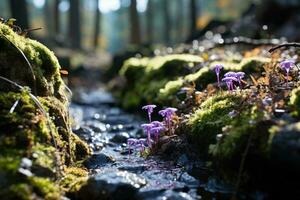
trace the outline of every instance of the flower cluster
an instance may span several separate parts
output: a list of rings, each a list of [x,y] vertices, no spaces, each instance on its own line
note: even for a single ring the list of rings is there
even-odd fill
[[[241,89],[242,87],[242,81],[240,81],[244,78],[245,74],[244,72],[234,72],[230,71],[230,72],[225,73],[223,78],[222,81],[225,82],[229,91],[233,91],[234,89],[234,82],[237,82],[239,85]],[[218,85],[220,88],[220,71],[224,68],[223,65],[219,64],[216,64],[214,68],[215,73],[216,73]]]
[[[145,144],[146,142],[148,148],[152,147],[159,142],[159,137],[162,133],[167,131],[169,134],[173,134],[175,130],[174,129],[173,125],[172,118],[177,110],[176,108],[169,107],[159,111],[158,113],[162,116],[164,117],[164,118],[163,122],[157,121],[153,121],[151,120],[151,116],[153,112],[156,107],[156,105],[147,105],[142,107],[142,109],[147,111],[148,115],[149,123],[142,124],[141,126],[146,134],[147,134],[147,138],[145,139],[139,139],[129,138],[127,142],[128,142],[129,154],[132,146],[133,147],[141,151],[145,151]]]

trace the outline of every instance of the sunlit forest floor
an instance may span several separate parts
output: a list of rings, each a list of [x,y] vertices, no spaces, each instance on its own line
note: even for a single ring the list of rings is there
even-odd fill
[[[299,196],[298,184],[299,176],[299,115],[300,109],[299,93],[298,43],[270,49],[286,41],[274,39],[257,40],[241,37],[225,40],[214,34],[208,34],[203,40],[157,49],[138,50],[115,56],[110,68],[110,56],[103,52],[99,54],[91,53],[86,56],[62,49],[56,51],[59,59],[44,45],[16,33],[6,24],[0,23],[1,47],[0,60],[0,108],[1,151],[0,158],[0,199],[59,199],[66,197],[75,199],[122,199],[211,199],[263,199],[286,198]]]

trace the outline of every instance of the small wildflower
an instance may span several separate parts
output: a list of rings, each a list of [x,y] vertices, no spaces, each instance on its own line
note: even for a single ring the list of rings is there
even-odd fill
[[[236,72],[235,74],[235,78],[237,78],[239,84],[242,89],[241,79],[244,78],[245,74],[244,72]]]
[[[236,72],[235,72],[230,71],[226,73],[225,72],[224,77],[236,77]]]
[[[129,154],[131,154],[131,147],[137,149],[141,150],[139,151],[144,151],[145,149],[145,144],[146,140],[142,138],[142,139],[129,138],[127,141],[128,148],[129,150]]]
[[[159,136],[159,135],[161,132],[165,130],[166,129],[162,126],[157,126],[159,127],[153,127],[151,130],[152,134],[153,133],[155,137],[155,141],[157,144]]]
[[[221,80],[227,83],[226,84],[228,88],[229,92],[230,91],[234,90],[234,86],[233,81],[239,82],[238,81],[238,79],[234,77],[226,77]]]
[[[221,69],[225,68],[223,67],[224,66],[220,64],[216,64],[214,68],[215,73],[216,73],[218,85],[219,88],[220,86],[220,75],[219,77]]]
[[[175,113],[178,110],[175,108],[169,107],[163,110],[159,111],[159,114],[164,117],[168,128],[170,132],[171,135],[171,133],[172,117]]]
[[[285,60],[280,63],[280,67],[286,71],[286,82],[288,85],[288,80],[289,72],[295,65],[295,61],[293,60]]]
[[[236,116],[237,114],[238,113],[234,110],[232,110],[232,111],[228,113],[228,116],[232,118]]]
[[[157,106],[152,104],[151,106],[151,104],[149,105],[143,106],[142,108],[143,110],[147,110],[148,114],[149,121],[151,124],[151,114],[153,113],[153,109],[157,107]]]
[[[141,126],[147,134],[147,143],[150,148],[151,144],[151,130],[153,126],[154,125],[150,123],[148,124],[142,124]]]

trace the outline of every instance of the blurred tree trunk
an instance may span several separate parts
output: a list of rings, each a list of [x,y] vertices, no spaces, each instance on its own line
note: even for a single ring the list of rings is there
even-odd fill
[[[137,9],[137,4],[136,0],[131,0],[130,7],[130,16],[129,14],[130,20],[130,42],[133,44],[140,44],[141,40],[140,31],[140,27],[138,14]]]
[[[10,0],[10,6],[11,14],[13,18],[17,19],[17,23],[15,23],[23,29],[25,29],[29,28],[28,14],[27,9],[27,5],[26,0]]]
[[[146,23],[146,28],[148,39],[147,43],[152,44],[153,42],[153,0],[148,0],[147,10],[146,15],[146,20],[147,18],[146,22],[147,24]]]
[[[190,24],[191,22],[190,27],[190,35],[193,35],[197,28],[197,9],[196,0],[190,0]]]
[[[185,18],[183,10],[184,6],[184,1],[186,0],[177,0],[176,5],[176,15],[175,19],[176,23],[175,22],[177,36],[176,37],[176,41],[178,42],[182,42],[184,37],[184,24],[183,22]]]
[[[95,26],[94,39],[93,44],[94,42],[94,48],[97,48],[99,44],[99,38],[100,30],[100,26],[101,14],[98,6],[99,4],[99,0],[96,0],[95,3],[96,3],[95,18]]]
[[[46,29],[48,38],[52,37],[54,36],[54,32],[53,19],[50,17],[52,13],[53,13],[51,8],[51,4],[50,0],[46,0],[45,2],[44,9],[44,19],[46,27],[45,27]]]
[[[54,31],[56,35],[59,35],[60,33],[60,17],[59,6],[60,0],[55,0],[54,3]]]
[[[80,0],[69,0],[70,4],[69,23],[69,36],[71,40],[71,47],[74,48],[80,49],[81,47],[81,40],[80,21]]]
[[[171,28],[170,24],[171,22],[170,18],[169,7],[168,0],[163,0],[162,3],[163,3],[162,8],[163,8],[164,22],[164,28],[165,26],[164,33],[164,40],[167,45],[170,45],[170,34]]]

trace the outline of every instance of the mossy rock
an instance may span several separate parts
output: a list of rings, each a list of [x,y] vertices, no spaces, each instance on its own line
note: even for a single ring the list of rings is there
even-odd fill
[[[216,82],[216,76],[213,67],[217,64],[222,64],[225,68],[221,71],[221,75],[229,71],[242,71],[246,73],[258,73],[263,71],[263,65],[271,61],[267,58],[257,57],[250,57],[243,59],[240,63],[226,62],[212,62],[207,66],[203,67],[196,72],[187,75],[182,77],[180,77],[176,80],[172,80],[166,83],[159,91],[158,99],[160,103],[168,103],[172,101],[171,97],[174,97],[179,90],[183,87],[185,82],[196,82],[196,88],[200,90],[205,89],[207,85],[211,83]]]
[[[62,190],[63,186],[58,183],[67,173],[69,167],[83,160],[90,154],[90,150],[87,144],[71,132],[66,96],[64,92],[64,85],[60,76],[60,67],[54,54],[44,46],[36,41],[24,37],[16,34],[7,26],[0,22],[0,71],[1,75],[13,82],[17,83],[22,86],[19,89],[1,78],[0,95],[0,195],[0,199],[60,199],[64,196],[66,191]],[[33,73],[26,62],[25,57],[29,60]],[[36,80],[35,85],[32,78],[34,73]],[[25,56],[22,56],[22,51]]]
[[[190,117],[187,125],[190,131],[190,136],[197,145],[199,150],[199,153],[205,157],[208,153],[208,148],[210,144],[216,144],[216,135],[222,133],[222,128],[227,125],[231,123],[232,119],[229,115],[230,112],[239,108],[239,106],[244,98],[243,94],[225,92],[209,98],[200,105],[200,108],[197,109],[194,114]]]
[[[300,87],[299,87],[297,88],[296,88],[292,90],[289,102],[289,105],[291,109],[291,114],[295,117],[299,118],[300,112]]]
[[[67,100],[64,93],[64,85],[60,75],[60,66],[57,59],[49,49],[37,41],[26,38],[16,33],[8,26],[0,22],[0,74],[5,77],[21,85],[30,87],[34,94],[38,96],[53,96],[64,102]],[[11,85],[7,85],[1,82],[1,90],[11,88]],[[32,70],[26,61],[27,58],[32,68]]]
[[[124,90],[120,92],[119,96],[122,96],[126,99],[123,99],[123,106],[126,108],[132,108],[138,106],[142,103],[146,102],[150,102],[154,103],[158,102],[158,91],[170,80],[175,79],[180,76],[189,74],[193,68],[199,63],[203,62],[202,58],[198,56],[191,55],[185,54],[173,54],[175,55],[158,56],[151,58],[147,57],[141,58],[132,58],[127,60],[124,64],[120,71],[120,75],[124,77],[127,81],[127,84]]]

